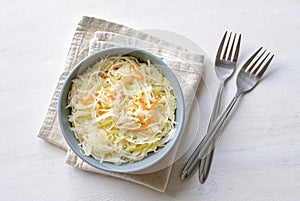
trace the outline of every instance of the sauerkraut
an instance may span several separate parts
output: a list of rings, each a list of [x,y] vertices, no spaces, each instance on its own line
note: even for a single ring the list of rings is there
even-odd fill
[[[101,162],[110,162],[119,165],[125,163],[139,161],[146,157],[149,153],[158,152],[173,136],[175,132],[175,111],[176,107],[174,91],[170,83],[153,64],[140,62],[137,58],[130,56],[112,56],[103,58],[98,62],[89,68],[81,75],[74,79],[68,97],[68,107],[71,108],[71,113],[68,118],[72,125],[72,130],[79,142],[83,154],[93,157]]]

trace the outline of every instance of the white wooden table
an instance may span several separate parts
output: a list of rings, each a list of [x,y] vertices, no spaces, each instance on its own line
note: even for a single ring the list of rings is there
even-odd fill
[[[202,0],[170,1],[131,1],[127,0],[121,1],[58,1],[23,1],[0,1],[0,20],[1,24],[0,41],[0,129],[1,133],[0,148],[0,201],[27,200],[175,200],[206,200],[245,201],[278,200],[295,201],[300,199],[300,45],[300,0],[249,1],[227,0],[206,1]],[[94,16],[126,25],[138,29],[155,29],[166,30],[180,34],[192,40],[206,52],[207,56],[206,60],[207,64],[203,83],[200,87],[199,103],[202,108],[200,128],[201,133],[207,124],[211,102],[217,87],[217,79],[211,66],[219,41],[225,30],[240,32],[243,36],[242,50],[240,56],[240,64],[244,62],[254,50],[261,46],[268,48],[276,55],[266,77],[253,92],[244,96],[231,118],[217,147],[210,176],[205,185],[199,185],[197,175],[186,181],[181,182],[178,175],[184,161],[177,163],[172,174],[167,192],[163,194],[136,184],[102,175],[98,175],[77,170],[68,166],[64,162],[65,152],[43,141],[36,137],[42,123],[53,91],[61,71],[76,26],[82,15]],[[227,101],[235,90],[233,78],[225,91]]]

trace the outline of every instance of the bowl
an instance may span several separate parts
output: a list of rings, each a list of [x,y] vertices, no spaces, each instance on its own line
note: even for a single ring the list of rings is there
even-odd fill
[[[87,163],[98,169],[110,172],[127,173],[137,173],[150,167],[162,160],[170,151],[180,136],[184,120],[184,100],[181,88],[178,81],[170,68],[158,57],[147,51],[140,49],[128,47],[119,47],[113,48],[105,49],[87,57],[77,64],[69,74],[65,80],[60,93],[58,107],[58,115],[60,127],[64,137],[71,150],[80,158]],[[156,153],[152,153],[140,161],[118,165],[112,163],[99,161],[90,156],[87,156],[82,153],[78,144],[79,142],[71,129],[71,124],[68,120],[68,116],[71,112],[71,108],[66,108],[68,95],[70,88],[71,90],[72,80],[101,59],[106,56],[116,56],[114,55],[133,56],[144,62],[150,61],[155,67],[159,68],[160,72],[169,80],[172,87],[173,87],[176,99],[176,106],[175,117],[177,122],[175,126],[176,130],[172,139],[162,148]]]

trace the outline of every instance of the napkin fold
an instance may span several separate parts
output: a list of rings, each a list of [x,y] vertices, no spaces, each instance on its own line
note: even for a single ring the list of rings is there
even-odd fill
[[[181,139],[179,139],[169,154],[158,164],[138,174],[132,174],[112,173],[99,170],[89,165],[76,156],[68,147],[60,130],[57,115],[57,111],[59,92],[66,77],[73,67],[84,58],[89,55],[106,48],[120,46],[128,46],[145,49],[160,57],[164,62],[168,64],[175,74],[182,88],[185,101],[186,121],[187,122],[189,112],[204,69],[204,56],[200,54],[190,52],[186,49],[160,38],[122,25],[96,18],[84,16],[79,23],[74,35],[67,57],[64,68],[52,97],[45,119],[38,135],[41,138],[57,146],[67,150],[66,162],[72,166],[80,169],[108,175],[120,178],[140,184],[162,192],[166,190],[170,174],[172,169],[172,165],[176,159],[176,153]],[[180,137],[184,137],[184,129]]]

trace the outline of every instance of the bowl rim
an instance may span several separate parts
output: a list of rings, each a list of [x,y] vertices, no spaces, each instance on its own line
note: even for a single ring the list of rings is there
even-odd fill
[[[106,48],[97,52],[87,56],[74,66],[72,70],[68,74],[63,82],[62,86],[60,90],[58,102],[58,117],[61,133],[62,131],[63,136],[69,147],[79,158],[88,164],[96,168],[97,169],[109,172],[118,173],[137,173],[150,167],[157,163],[168,155],[175,145],[182,134],[183,129],[183,125],[185,121],[185,108],[183,92],[178,80],[175,75],[172,69],[164,62],[157,56],[150,52],[143,49],[124,46],[118,47]],[[82,153],[76,149],[66,133],[62,120],[62,108],[61,106],[63,101],[62,99],[63,93],[66,93],[65,90],[67,83],[76,78],[72,78],[74,73],[74,72],[78,71],[84,62],[85,62],[96,55],[111,56],[108,54],[106,55],[105,53],[113,51],[120,51],[122,50],[133,52],[139,52],[149,56],[156,61],[166,68],[175,83],[178,87],[177,89],[179,93],[175,95],[177,100],[178,97],[181,101],[181,107],[182,105],[180,116],[181,116],[181,120],[177,125],[174,136],[171,140],[166,143],[173,141],[169,149],[160,154],[162,156],[155,158],[150,163],[140,166],[133,166],[133,168],[122,170],[111,169],[102,164],[111,164],[116,166],[120,166],[112,163],[106,162],[101,162],[91,156],[86,156],[94,159],[99,162],[102,166],[98,166],[85,159]],[[73,132],[74,131],[69,131],[72,132],[75,139],[77,140]],[[159,152],[166,147],[164,145]],[[110,55],[113,56],[119,54],[117,53]],[[137,163],[141,161],[137,161],[132,163]],[[86,67],[83,72],[88,68],[90,68]],[[142,161],[149,156],[146,156]],[[101,56],[98,57],[101,58]]]

